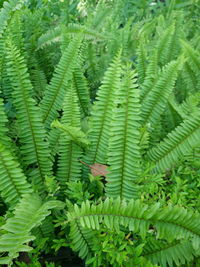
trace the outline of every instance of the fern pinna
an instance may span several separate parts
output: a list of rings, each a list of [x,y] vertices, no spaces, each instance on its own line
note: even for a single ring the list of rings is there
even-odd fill
[[[199,158],[200,144],[199,94],[200,52],[198,29],[195,25],[200,11],[197,3],[193,0],[182,3],[178,0],[168,1],[126,1],[122,0],[104,1],[53,1],[12,0],[0,2],[0,203],[1,207],[0,214],[0,264],[11,266],[40,266],[42,261],[47,266],[63,266],[63,261],[55,255],[63,251],[65,256],[80,257],[86,266],[101,267],[112,266],[116,267],[127,266],[150,267],[199,266],[200,244]],[[54,255],[52,259],[56,263],[46,262],[48,255]],[[28,263],[20,262],[22,254],[28,259]],[[65,262],[68,266],[73,262]]]

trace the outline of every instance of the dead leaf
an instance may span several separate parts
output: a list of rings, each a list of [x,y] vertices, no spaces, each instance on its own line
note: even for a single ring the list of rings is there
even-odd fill
[[[92,165],[89,165],[91,172],[94,177],[97,176],[107,176],[105,175],[109,173],[107,170],[108,166],[106,165],[101,164],[97,163],[96,163]]]

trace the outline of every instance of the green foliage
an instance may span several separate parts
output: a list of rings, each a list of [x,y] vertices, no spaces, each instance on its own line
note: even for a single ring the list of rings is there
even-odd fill
[[[200,248],[200,200],[199,165],[200,155],[200,87],[199,5],[197,0],[188,1],[116,0],[111,1],[97,0],[56,1],[40,0],[14,1],[0,1],[0,208],[0,264],[11,266],[63,266],[59,253],[64,251],[67,265],[71,266],[74,257],[80,257],[86,266],[101,267],[113,266],[118,267],[127,266],[150,267],[199,266]]]

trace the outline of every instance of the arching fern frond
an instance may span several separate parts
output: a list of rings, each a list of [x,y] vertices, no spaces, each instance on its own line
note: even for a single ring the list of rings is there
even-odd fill
[[[165,106],[174,86],[178,74],[178,70],[181,68],[183,61],[182,57],[179,60],[170,62],[170,63],[165,66],[160,74],[160,76],[151,90],[145,98],[142,103],[142,112],[143,124],[145,124],[149,122],[154,126],[157,122],[158,121],[160,116],[164,110]]]
[[[101,86],[98,91],[96,100],[93,106],[91,114],[90,127],[91,131],[89,134],[89,140],[91,141],[91,145],[87,152],[87,155],[84,161],[90,164],[97,162],[100,163],[104,163],[107,157],[108,141],[109,137],[112,113],[114,106],[115,91],[119,88],[120,84],[121,65],[120,54],[118,54],[115,58],[106,72]]]
[[[192,245],[193,244],[189,241],[177,241],[170,243],[153,239],[149,241],[148,241],[144,248],[143,252],[143,256],[153,263],[158,264],[163,267],[168,267],[166,266],[173,267],[175,263],[177,267],[181,265],[181,264],[185,264],[191,262],[194,258],[194,256],[197,256],[200,252],[199,250],[195,250]]]
[[[51,123],[57,116],[57,111],[62,109],[63,99],[65,95],[69,80],[71,79],[74,68],[75,67],[78,54],[82,39],[80,36],[78,38],[74,38],[70,43],[66,50],[65,50],[55,71],[52,79],[50,84],[45,91],[45,94],[43,99],[41,102],[41,107],[43,114],[43,120],[46,126],[49,127]]]
[[[33,191],[28,183],[26,178],[19,166],[19,165],[13,157],[9,150],[2,145],[2,143],[0,143],[0,177],[1,175],[0,184],[0,189],[1,195],[3,199],[9,206],[13,207],[19,200],[23,195],[30,193],[34,192]]]
[[[41,114],[39,109],[36,105],[35,101],[30,97],[30,93],[32,90],[32,86],[30,82],[28,73],[27,72],[27,68],[24,62],[24,58],[20,54],[20,53],[12,43],[9,39],[6,46],[8,71],[11,82],[14,89],[13,96],[13,100],[15,107],[17,111],[17,119],[19,126],[19,131],[20,141],[22,145],[21,148],[22,153],[25,167],[26,168],[31,164],[36,164],[36,168],[34,168],[32,174],[30,173],[31,182],[38,186],[39,184],[39,190],[43,191],[44,187],[43,180],[46,175],[51,175],[51,162],[49,158],[48,144],[45,139],[46,135],[42,121]]]
[[[195,249],[198,249],[200,245],[200,228],[199,224],[200,214],[185,209],[177,206],[159,207],[159,203],[148,205],[139,200],[130,200],[128,203],[119,199],[111,199],[107,198],[105,201],[98,204],[92,204],[88,201],[82,203],[81,207],[74,205],[74,211],[68,212],[68,220],[71,222],[80,222],[81,226],[91,229],[98,230],[103,225],[109,229],[119,230],[120,226],[126,227],[129,231],[133,231],[135,233],[139,233],[143,239],[144,239],[150,227],[155,229],[154,233],[158,239],[165,239],[169,242],[176,240],[191,240],[192,244]]]
[[[0,122],[0,140],[1,144],[2,144],[6,147],[8,148],[11,147],[11,141],[9,137],[8,136],[8,131],[9,131],[6,125],[8,121],[7,117],[6,116],[4,106],[3,100],[4,99],[0,98],[0,119],[1,117]]]
[[[106,194],[110,197],[118,197],[130,199],[137,198],[139,192],[139,188],[137,185],[137,181],[139,177],[141,159],[139,146],[140,138],[140,134],[139,130],[140,124],[140,97],[136,82],[136,74],[129,69],[127,69],[125,75],[122,87],[117,89],[116,96],[116,106],[113,112],[113,120],[111,124],[110,138],[109,145],[108,154],[109,174],[106,175],[107,184],[106,185]]]
[[[85,259],[90,258],[92,254],[92,247],[93,243],[92,241],[94,238],[93,230],[83,228],[78,221],[73,221],[70,225],[70,237],[72,241],[72,242],[71,246],[74,251],[80,253],[78,254],[80,258]]]
[[[7,219],[6,224],[0,227],[7,232],[0,237],[0,252],[8,252],[8,256],[4,258],[3,256],[0,260],[6,262],[10,267],[14,258],[18,257],[20,251],[21,252],[30,251],[32,248],[26,244],[35,238],[31,233],[31,231],[34,227],[38,227],[45,218],[50,214],[50,210],[57,207],[59,208],[63,207],[60,201],[56,201],[52,200],[42,204],[41,200],[38,196],[34,194],[35,195],[26,195],[19,203],[16,207],[14,213],[14,217]]]
[[[151,149],[147,154],[149,159],[156,163],[156,169],[162,171],[167,169],[175,165],[184,155],[193,150],[196,146],[200,145],[200,116],[199,111],[183,121],[180,126],[176,127],[175,130],[168,134],[166,138],[159,144]]]
[[[10,19],[12,15],[13,11],[14,11],[21,8],[25,2],[25,0],[10,0],[9,2],[5,1],[4,2],[3,8],[0,11],[0,37],[1,37],[4,31],[7,26],[8,22]]]

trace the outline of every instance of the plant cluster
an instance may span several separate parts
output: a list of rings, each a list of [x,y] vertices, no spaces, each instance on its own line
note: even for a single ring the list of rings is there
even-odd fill
[[[41,259],[47,255],[56,255],[58,251],[68,249],[83,260],[86,266],[100,267],[115,266],[161,267],[186,266],[199,266],[200,248],[200,95],[200,68],[199,21],[200,7],[198,0],[185,1],[115,0],[110,1],[102,0],[12,0],[0,2],[0,184],[0,264],[10,266],[61,266],[62,262],[58,261],[42,263]],[[26,260],[20,261],[22,254]]]

